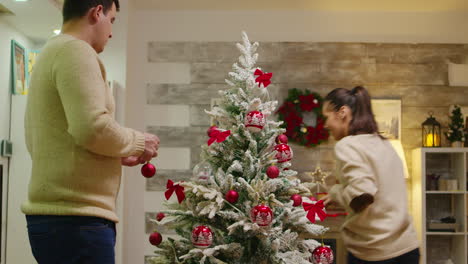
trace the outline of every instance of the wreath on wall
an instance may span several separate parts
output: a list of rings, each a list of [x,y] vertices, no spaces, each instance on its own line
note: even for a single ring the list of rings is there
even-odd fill
[[[277,111],[280,120],[283,121],[282,127],[286,129],[286,136],[292,141],[307,147],[313,147],[318,145],[327,140],[329,136],[328,130],[324,128],[325,119],[322,114],[322,109],[323,99],[319,94],[308,90],[303,91],[296,88],[288,90],[288,96],[286,99]]]

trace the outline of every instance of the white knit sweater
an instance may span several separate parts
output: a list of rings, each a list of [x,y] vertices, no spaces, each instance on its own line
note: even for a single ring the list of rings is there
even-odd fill
[[[390,259],[401,255],[419,247],[419,243],[407,206],[407,195],[402,162],[390,143],[373,134],[363,134],[365,135],[348,136],[336,143],[335,152],[338,162],[339,173],[338,174],[339,184],[333,186],[329,192],[332,199],[342,204],[349,213],[348,217],[342,227],[342,235],[346,248],[355,256],[366,261],[376,261]],[[351,200],[365,192],[374,196],[374,203],[360,213],[354,213],[349,206]]]

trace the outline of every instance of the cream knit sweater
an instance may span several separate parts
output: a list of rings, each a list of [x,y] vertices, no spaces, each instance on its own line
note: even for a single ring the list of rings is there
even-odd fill
[[[419,247],[417,236],[407,209],[407,195],[402,162],[388,140],[382,140],[379,136],[371,134],[348,136],[336,143],[335,152],[338,162],[339,174],[339,184],[334,185],[329,192],[332,199],[342,204],[346,209],[350,213],[342,227],[342,235],[346,248],[355,256],[366,261],[376,261],[390,259],[401,255]],[[374,195],[374,203],[361,212],[356,214],[349,206],[352,199],[364,193]]]
[[[139,155],[144,151],[145,139],[143,134],[134,130],[120,126],[113,118],[115,105],[111,91],[107,84],[105,68],[94,49],[86,42],[67,35],[63,34],[50,39],[41,52],[35,66],[30,85],[25,120],[25,130],[26,144],[32,159],[32,173],[29,185],[29,194],[21,209],[26,215],[76,215],[101,217],[116,222],[118,218],[115,212],[115,204],[121,180],[121,170],[120,157]]]

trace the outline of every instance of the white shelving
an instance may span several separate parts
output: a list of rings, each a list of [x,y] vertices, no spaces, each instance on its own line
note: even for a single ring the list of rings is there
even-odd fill
[[[450,258],[454,264],[468,264],[468,231],[467,227],[468,207],[467,171],[468,163],[468,148],[419,148],[412,151],[412,195],[413,215],[421,244],[422,263],[443,263]],[[429,230],[429,222],[442,219],[446,217],[453,217],[457,222],[449,227],[454,231],[442,231],[450,226],[436,226],[433,230]]]

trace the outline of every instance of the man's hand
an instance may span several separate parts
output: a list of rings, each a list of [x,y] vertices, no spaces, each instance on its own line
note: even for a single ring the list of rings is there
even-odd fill
[[[125,157],[121,158],[121,165],[126,166],[132,167],[140,164],[139,157],[135,156],[131,156],[129,157]]]
[[[145,149],[143,153],[139,158],[139,163],[143,164],[144,163],[149,162],[150,160],[158,155],[157,151],[159,148],[160,139],[155,135],[147,133],[144,133],[145,137]]]

